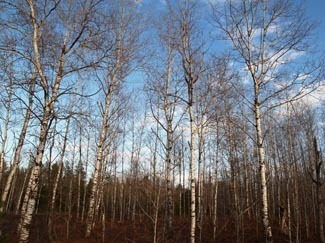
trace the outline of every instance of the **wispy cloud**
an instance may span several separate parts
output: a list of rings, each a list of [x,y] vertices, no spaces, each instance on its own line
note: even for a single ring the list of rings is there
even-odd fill
[[[325,102],[325,79],[320,86],[317,89],[303,97],[302,100],[304,103],[313,107],[315,107],[319,106],[323,103]]]

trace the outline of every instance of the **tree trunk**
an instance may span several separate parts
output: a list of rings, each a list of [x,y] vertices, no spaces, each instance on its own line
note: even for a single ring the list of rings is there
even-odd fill
[[[9,79],[10,79],[8,94],[8,99],[5,106],[6,108],[6,115],[5,117],[3,130],[1,134],[2,141],[2,144],[0,156],[0,187],[2,184],[3,176],[4,172],[5,160],[6,146],[9,128],[10,115],[11,107],[13,92],[13,78],[10,76],[13,74],[8,74],[10,75]],[[0,204],[3,205],[3,203]]]
[[[86,205],[86,201],[87,185],[87,180],[88,164],[89,158],[90,142],[90,134],[88,131],[87,147],[86,156],[85,173],[86,179],[85,177],[84,186],[83,201],[82,206],[81,221],[84,222],[84,218]]]
[[[79,132],[79,155],[78,170],[77,193],[77,220],[81,219],[80,218],[80,212],[81,194],[81,185],[82,167],[82,127],[80,123]]]
[[[65,52],[65,43],[63,43],[58,66],[57,72],[54,83],[51,87],[52,91],[52,95],[50,98],[50,89],[47,78],[43,72],[42,66],[40,62],[39,49],[39,26],[36,20],[34,5],[34,0],[29,0],[28,4],[30,11],[30,16],[32,23],[33,31],[33,35],[32,39],[34,55],[34,64],[39,74],[44,91],[44,99],[45,103],[41,120],[41,125],[39,141],[37,148],[36,158],[35,162],[28,185],[21,214],[22,216],[21,222],[18,227],[20,234],[20,242],[27,242],[29,237],[29,228],[35,208],[36,199],[37,199],[40,176],[43,156],[47,139],[48,132],[50,128],[50,122],[54,108],[55,103],[57,99],[63,73],[63,68]]]
[[[215,177],[214,192],[213,217],[213,239],[216,240],[217,227],[218,225],[217,221],[217,217],[218,199],[218,155],[218,147],[216,150],[216,156],[215,161],[216,165],[215,170]]]
[[[167,148],[166,155],[166,173],[167,193],[167,228],[169,232],[172,228],[172,211],[173,213],[172,207],[173,201],[172,197],[171,178],[171,167],[172,143],[172,126],[171,122],[173,122],[169,119],[167,119],[167,133],[166,150]]]
[[[198,165],[197,176],[198,180],[197,191],[197,226],[199,232],[197,233],[199,234],[198,241],[201,242],[202,236],[202,210],[203,206],[202,204],[203,198],[202,185],[202,163],[203,143],[204,145],[203,136],[203,125],[199,125],[201,126],[197,128],[198,144]]]
[[[38,192],[40,172],[41,172],[41,162],[43,154],[44,148],[45,146],[45,142],[41,142],[40,145],[44,145],[44,146],[40,146],[38,150],[35,164],[32,170],[27,189],[24,200],[24,202],[21,213],[22,217],[20,225],[18,227],[20,236],[19,241],[22,242],[28,242],[29,236],[29,228],[35,208]],[[43,140],[44,140],[45,135],[43,129],[43,133],[41,133]]]
[[[260,169],[261,196],[262,200],[262,220],[265,232],[266,241],[271,243],[272,242],[273,242],[272,236],[272,232],[269,220],[268,203],[268,199],[266,175],[266,171],[265,154],[263,144],[263,137],[261,121],[260,109],[259,98],[258,100],[259,93],[259,89],[257,81],[255,81],[255,86],[254,84],[255,92],[255,102],[254,102],[256,126],[257,145],[257,149]]]
[[[321,191],[324,182],[322,182],[322,174],[321,174],[323,170],[322,167],[323,164],[322,155],[321,151],[318,150],[318,146],[317,141],[315,136],[314,139],[314,150],[315,156],[314,160],[315,174],[315,178],[313,178],[313,181],[316,185],[316,192],[317,212],[318,210],[317,219],[317,226],[318,236],[321,243],[325,243],[324,228],[324,217],[322,195],[322,189]]]
[[[292,241],[292,235],[291,218],[291,202],[290,195],[291,195],[290,191],[291,185],[290,186],[291,176],[291,172],[289,168],[287,171],[287,180],[286,184],[287,198],[287,210],[288,224],[287,233],[288,231],[289,243],[293,242]],[[284,230],[286,225],[285,222],[282,222],[282,223]]]
[[[107,134],[108,126],[108,115],[110,103],[110,97],[112,96],[108,95],[106,99],[105,109],[103,115],[103,119],[102,123],[100,139],[98,143],[97,150],[97,154],[96,165],[94,173],[93,182],[90,198],[89,207],[86,225],[86,237],[89,237],[91,233],[94,224],[95,208],[98,203],[99,203],[99,198],[97,197],[99,188],[100,176],[102,172],[102,169],[104,154],[105,143]]]
[[[194,144],[195,140],[194,136],[195,130],[194,124],[193,103],[193,88],[192,83],[188,83],[188,88],[189,104],[188,109],[190,121],[190,170],[190,174],[191,202],[191,222],[190,235],[190,239],[191,243],[195,243],[196,219],[196,202],[195,204],[196,199],[195,178],[195,157]]]
[[[68,199],[68,204],[67,202],[68,207],[68,211],[67,218],[66,223],[67,221],[67,227],[66,238],[68,242],[70,239],[70,224],[72,217],[72,208],[73,202],[72,204],[73,197],[72,199],[73,191],[73,186],[74,172],[75,154],[76,141],[74,140],[77,138],[74,138],[73,148],[73,152],[71,162],[71,170],[69,173],[68,171],[69,179]]]
[[[30,84],[29,88],[28,105],[25,115],[22,129],[21,130],[18,141],[17,148],[16,146],[13,162],[13,166],[10,172],[3,192],[1,198],[0,208],[0,212],[3,212],[4,208],[3,208],[8,196],[8,194],[12,185],[13,180],[14,176],[16,173],[20,160],[21,151],[24,144],[25,138],[27,131],[31,115],[32,108],[33,102],[34,88],[36,79],[37,78],[33,77]]]
[[[125,202],[124,189],[124,161],[125,155],[124,157],[125,151],[125,138],[126,134],[124,133],[123,132],[122,150],[121,167],[121,180],[120,197],[120,215],[119,222],[122,223],[124,219],[124,209],[125,205],[124,200]],[[125,126],[124,127],[125,129]]]
[[[111,224],[115,223],[116,214],[117,194],[117,186],[118,182],[117,175],[117,159],[116,148],[112,159],[113,161],[114,170],[113,181],[113,191],[112,214]]]
[[[20,209],[21,203],[23,196],[25,188],[26,182],[29,177],[29,172],[30,174],[31,168],[29,164],[28,167],[26,170],[23,184],[21,190],[20,195],[19,193],[18,201],[16,205],[15,213],[18,214]]]

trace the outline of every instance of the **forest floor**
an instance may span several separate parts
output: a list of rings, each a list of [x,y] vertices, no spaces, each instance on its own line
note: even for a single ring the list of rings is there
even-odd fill
[[[47,224],[47,215],[35,215],[31,228],[30,242],[35,243],[53,242],[60,243],[93,243],[102,242],[102,228],[99,224],[94,230],[93,234],[89,238],[85,239],[85,223],[79,223],[73,219],[67,228],[68,223],[67,218],[59,216],[55,219],[52,234],[52,240],[50,240]],[[126,221],[122,223],[116,223],[106,222],[105,231],[104,242],[111,243],[145,243],[153,242],[153,224],[144,218],[141,222],[134,223]],[[236,242],[237,236],[235,227],[228,219],[218,219],[218,230],[216,240],[213,240],[213,228],[211,224],[204,225],[201,234],[201,243],[208,243],[212,242],[229,243]],[[190,220],[183,218],[179,219],[175,218],[173,222],[173,227],[170,233],[164,232],[165,228],[163,224],[159,225],[157,236],[158,242],[189,242],[189,238]],[[0,229],[1,231],[0,242],[11,243],[18,242],[18,236],[16,232],[19,219],[19,215],[7,214],[0,217]],[[246,221],[243,225],[243,229],[240,233],[239,242],[256,243],[262,243],[266,241],[263,238],[263,228],[254,222]],[[273,227],[274,243],[282,243],[289,242],[287,236],[281,233],[279,228]],[[317,243],[316,239],[303,239],[302,237],[301,242]],[[196,235],[199,237],[199,230]]]

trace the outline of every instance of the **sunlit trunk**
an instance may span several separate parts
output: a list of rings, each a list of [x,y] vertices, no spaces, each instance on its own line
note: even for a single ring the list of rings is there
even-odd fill
[[[9,192],[13,182],[14,177],[16,173],[18,166],[20,162],[21,151],[23,147],[31,115],[32,107],[33,103],[34,87],[36,79],[37,78],[33,77],[30,84],[29,88],[28,105],[25,115],[22,129],[21,130],[18,141],[17,148],[16,146],[13,162],[13,166],[8,176],[4,190],[1,197],[0,212],[3,212],[5,203],[7,199],[8,195]]]
[[[272,237],[272,232],[269,220],[268,203],[268,199],[266,175],[266,171],[265,154],[263,144],[263,138],[262,127],[261,122],[260,107],[258,99],[258,84],[255,84],[255,101],[254,105],[255,111],[256,129],[257,141],[257,148],[260,170],[260,180],[261,186],[262,218],[263,225],[265,230],[265,235],[267,243],[268,242],[273,242]]]

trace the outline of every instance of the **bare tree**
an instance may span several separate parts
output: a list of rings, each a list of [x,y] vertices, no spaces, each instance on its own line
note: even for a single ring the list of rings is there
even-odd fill
[[[3,78],[4,89],[7,96],[3,97],[3,105],[5,108],[5,116],[3,119],[3,126],[0,131],[1,139],[0,163],[0,185],[2,184],[5,164],[5,160],[6,148],[8,136],[9,126],[11,114],[10,113],[12,112],[11,108],[13,101],[14,83],[13,66],[12,59],[10,62],[11,57],[9,55],[8,60],[9,58],[9,64],[3,63],[3,76],[1,75],[2,80]]]
[[[256,136],[255,141],[259,159],[262,211],[262,219],[265,231],[265,236],[268,242],[272,242],[272,232],[269,217],[269,212],[264,144],[263,119],[265,115],[269,110],[279,106],[286,102],[300,98],[313,88],[312,84],[320,78],[320,66],[314,66],[308,62],[303,66],[297,65],[296,61],[301,53],[306,52],[308,47],[308,41],[313,25],[308,22],[302,10],[302,6],[296,4],[292,1],[275,1],[269,2],[260,0],[240,1],[233,1],[229,0],[222,6],[214,6],[214,19],[217,26],[222,32],[224,37],[230,41],[236,52],[236,56],[244,69],[248,74],[247,78],[250,82],[250,86],[253,92],[253,101],[246,97],[244,98],[254,112],[254,124],[256,131]]]
[[[196,171],[195,160],[195,128],[194,113],[195,85],[199,79],[203,72],[204,52],[203,46],[202,34],[198,29],[198,19],[195,13],[196,13],[197,1],[181,0],[174,7],[171,2],[167,1],[170,18],[174,21],[173,30],[174,45],[180,55],[184,76],[184,81],[187,87],[187,99],[184,100],[188,109],[190,136],[189,146],[190,148],[190,159],[191,203],[191,224],[190,239],[192,243],[195,243],[196,219],[196,192],[195,185],[196,187],[195,178]]]
[[[28,241],[29,235],[29,228],[35,208],[38,192],[42,162],[48,134],[52,121],[56,114],[56,105],[61,92],[61,83],[65,76],[77,70],[81,70],[93,65],[95,60],[91,56],[87,60],[83,58],[84,53],[81,51],[88,48],[90,44],[94,44],[93,40],[97,36],[96,31],[96,27],[92,24],[92,30],[89,29],[95,10],[97,6],[97,2],[91,1],[86,1],[81,5],[73,4],[69,2],[64,3],[60,1],[55,1],[50,4],[43,2],[36,2],[30,0],[25,2],[21,1],[13,3],[1,3],[12,16],[16,18],[8,18],[6,27],[11,30],[10,34],[15,38],[19,38],[23,37],[31,45],[23,45],[18,47],[2,46],[1,49],[7,51],[11,51],[15,53],[25,60],[28,60],[34,71],[34,75],[38,78],[38,85],[42,96],[33,96],[40,104],[40,112],[37,116],[40,123],[39,141],[38,142],[35,163],[33,167],[26,192],[23,206],[21,223],[19,227],[20,237],[20,241],[24,242]],[[16,17],[21,21],[22,25],[18,24]],[[24,34],[26,29],[30,36]],[[76,54],[77,48],[81,53]]]
[[[104,59],[104,68],[100,69],[98,75],[99,80],[101,83],[101,87],[104,91],[105,101],[102,107],[102,120],[97,148],[97,155],[94,175],[87,220],[86,237],[90,236],[94,223],[95,209],[100,203],[100,192],[99,185],[100,183],[104,158],[104,154],[107,141],[108,128],[110,124],[109,115],[113,96],[117,94],[121,87],[121,82],[123,82],[130,73],[134,71],[137,66],[135,61],[137,57],[136,55],[140,47],[139,40],[141,32],[141,26],[137,25],[140,17],[137,12],[135,2],[127,0],[119,1],[113,0],[108,2],[110,3],[110,9],[103,9],[103,24],[108,31],[107,36],[112,38],[107,40],[104,45],[108,45],[110,48],[109,54],[107,59]]]
[[[322,154],[318,147],[317,140],[314,136],[313,142],[314,152],[315,153],[313,171],[314,169],[314,174],[313,176],[311,172],[310,175],[312,178],[313,184],[314,182],[316,186],[317,208],[318,213],[317,214],[317,224],[318,236],[321,243],[325,242],[324,229],[324,219],[323,204],[322,187],[324,183],[324,182],[321,175],[323,168],[323,161]]]
[[[51,234],[53,225],[52,226],[53,221],[53,217],[56,199],[58,186],[61,179],[62,174],[63,170],[65,156],[70,128],[70,124],[72,119],[73,113],[73,108],[75,104],[75,97],[74,97],[71,103],[71,105],[67,119],[65,129],[63,140],[62,150],[60,153],[60,158],[58,164],[58,170],[55,179],[52,192],[52,196],[50,202],[50,213],[48,221],[48,225],[50,238],[51,238]]]
[[[167,21],[164,19],[159,22],[159,37],[162,49],[157,57],[158,60],[162,59],[155,68],[150,67],[149,73],[150,77],[149,78],[150,80],[147,86],[150,104],[151,113],[156,122],[159,127],[155,130],[152,130],[156,137],[155,149],[153,150],[157,151],[157,142],[160,141],[163,147],[166,172],[166,182],[167,200],[166,204],[167,226],[168,231],[170,232],[172,228],[173,206],[172,183],[171,177],[173,169],[175,166],[173,162],[173,152],[175,145],[175,141],[177,138],[177,130],[184,115],[184,108],[180,105],[183,87],[179,77],[179,70],[176,65],[177,53],[175,47],[172,24],[172,19]],[[154,172],[156,169],[156,165],[157,159],[154,153]],[[159,133],[159,128],[163,128],[164,134]],[[161,58],[162,54],[166,56]],[[155,184],[155,178],[153,183]]]

